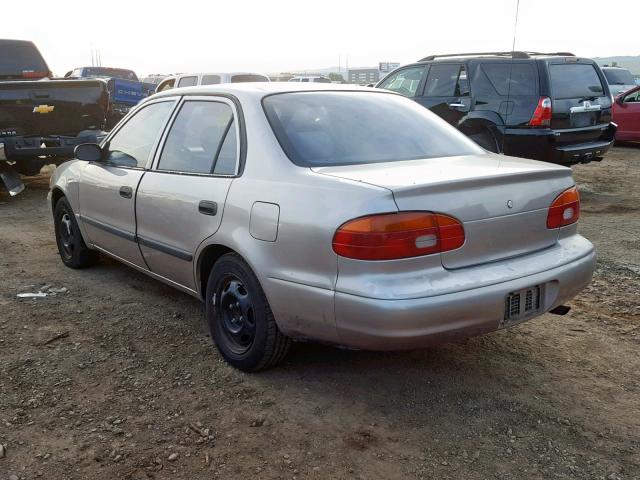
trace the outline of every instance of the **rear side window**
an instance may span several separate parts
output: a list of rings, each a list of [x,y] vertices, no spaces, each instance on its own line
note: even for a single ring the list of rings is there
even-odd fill
[[[433,64],[430,69],[425,89],[424,96],[435,97],[440,97],[463,96],[469,94],[468,80],[464,66],[449,64]]]
[[[210,174],[234,174],[237,156],[237,143],[232,109],[226,103],[207,101],[187,101],[182,106],[172,126],[164,146],[157,169],[189,173]]]
[[[415,96],[423,75],[424,69],[423,65],[404,69],[392,74],[381,83],[378,87],[384,89],[396,92],[409,97]]]
[[[533,65],[529,63],[483,63],[480,68],[498,94],[503,96],[510,95],[537,95],[537,89],[536,71]]]
[[[219,84],[221,83],[221,79],[219,75],[203,75],[201,84],[204,85]]]
[[[604,88],[593,64],[586,64],[569,63],[565,64],[553,64],[549,65],[551,88],[555,99],[580,98],[586,97],[601,96],[604,94]]]
[[[231,83],[254,82],[264,82],[269,81],[268,78],[262,75],[248,74],[240,74],[231,76]]]
[[[482,149],[457,130],[423,107],[411,100],[395,94],[367,92],[296,92],[267,96],[263,101],[265,112],[275,134],[286,155],[297,165],[310,167],[385,162],[484,153]]]
[[[178,83],[178,87],[184,87],[193,86],[197,85],[197,77],[195,76],[191,76],[187,77],[184,77],[180,79]]]

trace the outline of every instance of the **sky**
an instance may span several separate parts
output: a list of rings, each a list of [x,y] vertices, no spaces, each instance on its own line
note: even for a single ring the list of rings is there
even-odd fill
[[[68,0],[4,0],[1,38],[34,40],[55,75],[61,75],[75,67],[91,65],[91,49],[99,49],[103,66],[130,68],[139,74],[211,71],[301,72],[335,66],[373,66],[381,62],[410,63],[430,54],[443,53],[511,50],[517,0],[394,1],[356,0],[284,0],[164,1],[107,0],[103,2]],[[569,51],[581,56],[640,55],[640,38],[622,13],[639,11],[637,0],[612,0],[605,3],[594,0],[520,0],[515,49],[549,51]]]

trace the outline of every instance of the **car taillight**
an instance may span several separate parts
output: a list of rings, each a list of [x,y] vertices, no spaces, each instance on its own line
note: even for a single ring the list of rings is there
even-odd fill
[[[554,200],[549,209],[547,219],[547,228],[552,229],[572,224],[578,221],[580,210],[580,203],[579,192],[575,186],[564,191]]]
[[[539,127],[550,126],[552,117],[552,103],[550,97],[540,97],[538,103],[534,112],[528,124],[530,126]]]
[[[348,221],[338,228],[333,238],[333,249],[339,256],[362,260],[388,260],[422,256],[457,249],[465,243],[465,235],[463,226],[457,219],[443,214],[418,211],[368,215]]]
[[[44,71],[22,70],[22,77],[24,78],[35,79],[39,79],[44,78],[49,76],[50,72],[46,71],[45,71]]]

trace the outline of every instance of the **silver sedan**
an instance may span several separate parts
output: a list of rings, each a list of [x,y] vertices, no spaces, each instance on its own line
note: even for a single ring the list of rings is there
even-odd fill
[[[492,331],[525,321],[549,311],[565,314],[565,303],[590,282],[595,261],[594,245],[577,233],[580,200],[569,168],[489,153],[412,100],[390,92],[348,86],[258,83],[222,85],[172,90],[150,97],[123,119],[101,145],[87,144],[76,147],[76,159],[60,166],[51,179],[50,199],[60,257],[67,267],[80,268],[94,264],[101,252],[204,301],[212,338],[227,362],[244,371],[254,371],[273,366],[285,356],[292,339],[307,339],[361,349],[404,349]]]

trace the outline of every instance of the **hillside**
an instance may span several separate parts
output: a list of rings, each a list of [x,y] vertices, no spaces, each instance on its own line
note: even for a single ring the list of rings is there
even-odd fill
[[[613,65],[613,61],[619,66],[629,69],[634,75],[639,76],[640,74],[640,55],[638,56],[623,56],[601,57],[594,57],[593,59],[600,65]]]

